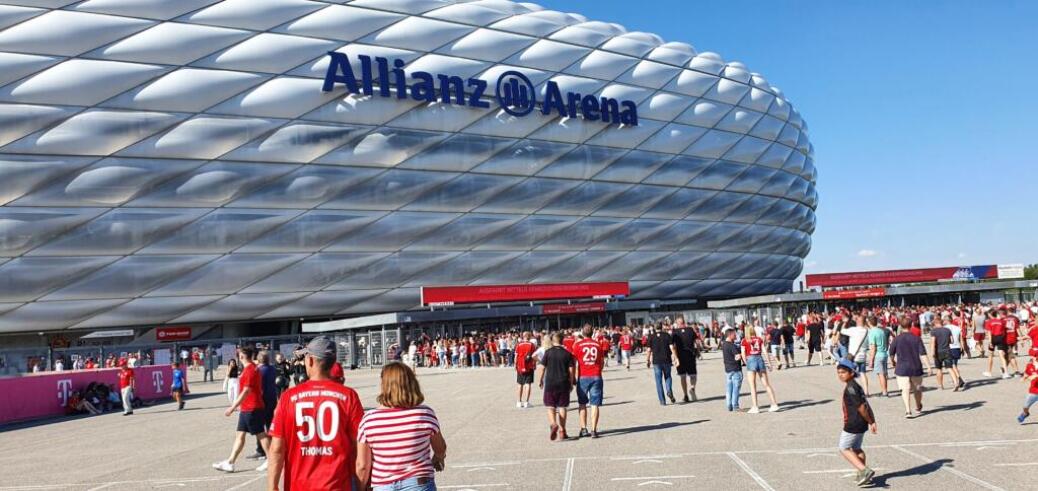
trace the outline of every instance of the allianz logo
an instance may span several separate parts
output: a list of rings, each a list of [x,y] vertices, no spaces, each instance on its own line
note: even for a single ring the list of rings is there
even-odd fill
[[[408,74],[404,72],[405,60],[357,55],[360,66],[359,79],[349,56],[338,52],[328,52],[330,58],[322,89],[325,93],[334,91],[337,84],[342,84],[348,93],[402,99],[410,98],[417,101],[435,102],[489,109],[490,105],[484,98],[488,88],[487,80],[431,73],[423,71],[413,71]],[[511,70],[502,73],[497,79],[493,96],[499,107],[509,114],[519,117],[525,116],[536,110],[546,116],[554,114],[563,117],[574,118],[579,116],[586,120],[628,126],[638,126],[637,107],[633,101],[562,91],[554,80],[545,84],[543,101],[538,105],[536,88],[522,72]],[[408,75],[415,81],[408,86]]]

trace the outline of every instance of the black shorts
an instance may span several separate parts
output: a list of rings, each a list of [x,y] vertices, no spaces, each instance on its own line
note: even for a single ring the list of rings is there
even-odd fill
[[[178,395],[182,396],[183,394],[183,389],[181,388],[172,388],[171,390],[171,394],[174,395]]]
[[[950,368],[954,366],[951,361],[951,356],[950,352],[943,352],[945,353],[938,352],[934,359],[935,364],[935,368],[939,369]]]
[[[247,433],[251,435],[257,435],[265,432],[264,427],[264,410],[257,410],[259,411],[240,412],[238,418],[237,431]]]
[[[517,372],[517,384],[522,385],[532,384],[534,379],[534,372],[530,371],[525,373]]]
[[[694,356],[690,354],[683,353],[678,357],[679,365],[676,370],[678,376],[697,375],[697,368]]]
[[[572,389],[560,390],[553,390],[545,388],[543,395],[543,403],[545,407],[552,408],[565,408],[569,406],[570,402],[570,393]]]
[[[1006,335],[1001,335],[999,336],[992,336],[992,340],[990,350],[998,350],[1007,351]]]
[[[809,353],[821,352],[822,351],[821,347],[821,343],[820,341],[816,341],[812,340],[808,345]]]

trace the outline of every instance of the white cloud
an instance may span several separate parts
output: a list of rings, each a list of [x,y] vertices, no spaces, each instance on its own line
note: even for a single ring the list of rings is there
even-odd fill
[[[817,261],[808,261],[803,265],[807,268],[811,268],[817,266]]]
[[[879,254],[878,253],[878,252],[874,250],[870,249],[863,249],[859,251],[858,251],[857,255],[860,257],[873,257]]]
[[[963,252],[959,252],[957,255],[957,256],[959,259],[966,258],[967,256],[967,254]]]

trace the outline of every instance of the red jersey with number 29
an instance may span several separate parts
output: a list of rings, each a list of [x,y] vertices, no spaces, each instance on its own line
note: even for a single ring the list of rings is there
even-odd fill
[[[602,347],[600,343],[593,339],[585,338],[575,343],[573,347],[573,354],[577,358],[579,373],[579,377],[600,377],[604,361]]]
[[[364,411],[356,391],[333,381],[323,380],[306,382],[284,392],[276,408],[270,431],[271,437],[281,439],[285,447],[284,490],[350,490],[355,470],[358,429]]]

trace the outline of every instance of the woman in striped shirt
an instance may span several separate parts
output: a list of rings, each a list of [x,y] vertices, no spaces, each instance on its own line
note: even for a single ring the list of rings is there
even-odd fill
[[[446,443],[440,431],[438,421],[433,410],[423,404],[424,400],[417,378],[411,368],[399,362],[386,364],[381,373],[381,389],[378,399],[379,407],[366,413],[359,425],[356,474],[362,485],[361,490],[369,487],[375,491],[435,491],[434,473],[443,469],[446,450]]]

